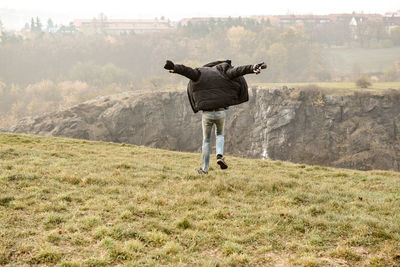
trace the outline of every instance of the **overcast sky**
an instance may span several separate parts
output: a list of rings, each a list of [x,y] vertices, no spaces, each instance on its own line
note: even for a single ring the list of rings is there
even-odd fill
[[[337,0],[333,1],[315,0],[281,0],[277,1],[269,0],[250,0],[246,1],[226,0],[139,0],[98,0],[94,1],[82,0],[0,0],[0,9],[22,9],[32,11],[36,11],[40,14],[59,14],[63,19],[84,18],[91,18],[96,17],[99,13],[103,13],[109,18],[154,18],[163,16],[172,20],[179,20],[186,17],[223,16],[240,16],[290,14],[319,14],[360,12],[369,13],[378,13],[382,14],[392,11],[400,10],[400,0],[381,0],[377,1],[357,0]],[[56,17],[52,19],[57,21]]]

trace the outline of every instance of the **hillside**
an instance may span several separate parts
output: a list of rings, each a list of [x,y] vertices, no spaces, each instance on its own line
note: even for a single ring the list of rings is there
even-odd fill
[[[200,161],[200,154],[175,152],[130,145],[72,139],[0,133],[0,265],[11,266],[53,265],[64,266],[311,266],[400,266],[400,173],[384,171],[356,171],[267,160],[242,159],[228,156],[229,169],[222,171],[213,162],[210,174],[201,177],[194,172]]]
[[[267,158],[299,163],[365,170],[375,169],[400,171],[400,90],[379,89],[376,87],[370,91],[364,91],[348,88],[352,93],[337,93],[335,89],[327,89],[310,85],[304,88],[272,87],[254,87],[249,90],[249,101],[240,105],[230,107],[227,112],[225,141],[226,152],[237,156],[253,158]],[[69,137],[83,139],[131,144],[178,151],[200,152],[199,142],[202,138],[201,126],[201,112],[194,114],[189,104],[186,91],[182,90],[153,92],[128,92],[102,97],[85,102],[62,111],[22,119],[9,131],[16,133],[23,133]]]
[[[376,73],[383,72],[394,65],[396,61],[400,60],[400,56],[395,56],[400,54],[400,47],[396,47],[382,48],[371,49],[373,48],[334,48],[328,49],[327,54],[330,63],[335,74],[342,75],[352,73],[355,65],[358,65],[362,73]]]

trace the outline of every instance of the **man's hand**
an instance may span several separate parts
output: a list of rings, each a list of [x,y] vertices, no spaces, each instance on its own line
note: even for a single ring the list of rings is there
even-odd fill
[[[261,71],[261,69],[266,69],[267,67],[267,65],[263,62],[261,63],[255,64],[253,67],[253,71],[254,73],[259,74]]]
[[[165,66],[164,64],[164,69],[168,70],[171,74],[172,73],[174,72],[174,63],[172,62],[173,61],[167,60]]]

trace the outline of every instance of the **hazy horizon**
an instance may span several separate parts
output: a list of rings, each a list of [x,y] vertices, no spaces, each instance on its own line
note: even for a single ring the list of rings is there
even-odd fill
[[[21,0],[2,0],[0,7],[0,18],[6,30],[17,30],[23,27],[25,23],[30,21],[30,17],[38,17],[45,21],[50,17],[56,24],[66,24],[75,19],[79,18],[84,19],[90,19],[96,17],[101,13],[105,14],[109,19],[126,19],[130,18],[149,19],[164,17],[173,21],[178,21],[183,18],[194,17],[226,17],[230,16],[235,17],[245,17],[257,15],[311,14],[319,15],[323,15],[335,13],[374,13],[383,14],[387,12],[392,12],[400,10],[400,6],[397,0],[383,0],[378,2],[350,1],[339,0],[328,6],[320,1],[309,0],[305,1],[283,0],[276,4],[271,4],[261,0],[256,0],[243,3],[228,1],[220,1],[204,0],[196,6],[196,2],[174,0],[166,1],[156,0],[145,2],[129,2],[120,0],[110,1],[85,1],[71,0],[67,2],[44,0],[35,1]]]

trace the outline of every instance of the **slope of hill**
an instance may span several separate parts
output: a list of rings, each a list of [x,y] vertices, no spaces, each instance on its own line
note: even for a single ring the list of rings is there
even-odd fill
[[[383,72],[400,60],[400,56],[395,56],[400,54],[400,47],[391,47],[389,48],[370,49],[366,48],[333,48],[328,50],[328,58],[332,65],[332,68],[336,74],[341,75],[353,73],[355,64],[360,68],[361,73],[376,73]]]
[[[313,86],[307,88],[297,89],[284,87],[266,88],[255,87],[249,90],[249,101],[240,105],[230,107],[227,113],[225,142],[226,151],[232,155],[256,158],[267,157],[272,159],[303,163],[364,170],[379,169],[400,171],[400,90],[355,91],[351,94],[336,93]],[[63,111],[23,119],[9,131],[16,133],[24,133],[70,137],[83,139],[118,142],[186,152],[198,152],[200,148],[199,143],[202,139],[201,126],[201,113],[194,114],[189,105],[186,91],[147,92],[130,92],[98,98],[80,104]]]
[[[221,171],[214,162],[209,175],[201,176],[194,173],[200,162],[200,154],[175,152],[130,145],[72,139],[0,133],[0,265],[11,266],[53,265],[64,266],[311,266],[398,266],[400,262],[400,173],[384,171],[355,171],[266,160],[256,160],[228,157],[229,169]]]

